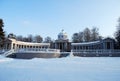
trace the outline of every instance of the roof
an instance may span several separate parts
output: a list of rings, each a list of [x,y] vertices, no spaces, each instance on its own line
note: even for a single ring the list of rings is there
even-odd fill
[[[36,43],[28,42],[18,41],[15,39],[9,39],[11,38],[7,39],[10,40],[14,43],[24,45],[32,45],[37,46],[46,45],[50,45],[50,43]]]
[[[76,43],[72,43],[71,45],[91,45],[100,43],[106,41],[111,40],[109,41],[114,41],[114,39],[109,37],[103,39],[102,40],[89,42]]]
[[[100,41],[92,41],[94,42],[89,42],[77,43],[71,43],[71,45],[86,45],[93,44],[100,43]]]

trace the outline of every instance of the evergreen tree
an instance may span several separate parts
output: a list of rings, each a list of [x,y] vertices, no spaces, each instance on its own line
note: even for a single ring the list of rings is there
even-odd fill
[[[16,35],[15,35],[12,33],[11,32],[8,36],[8,38],[16,39]]]
[[[0,42],[1,48],[3,48],[5,37],[4,31],[3,30],[4,24],[2,19],[0,19]]]
[[[74,33],[72,37],[72,42],[77,43],[79,42],[79,33]]]
[[[120,19],[119,17],[118,22],[117,31],[115,32],[115,36],[117,43],[117,48],[119,48],[120,50]]]

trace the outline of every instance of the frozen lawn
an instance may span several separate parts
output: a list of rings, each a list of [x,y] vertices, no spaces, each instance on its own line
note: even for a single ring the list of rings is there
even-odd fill
[[[37,58],[29,60],[13,59],[9,58],[5,58],[1,56],[0,57],[0,81],[120,81],[120,57],[73,57],[61,58],[47,59]]]

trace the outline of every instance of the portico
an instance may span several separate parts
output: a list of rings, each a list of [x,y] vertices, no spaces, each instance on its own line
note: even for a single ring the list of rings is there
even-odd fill
[[[56,41],[55,39],[55,43],[54,41],[51,45],[52,48],[56,49],[60,49],[61,52],[70,52],[71,50],[71,44],[68,39],[67,37],[67,33],[66,32],[65,33],[63,29],[58,35],[58,39]]]

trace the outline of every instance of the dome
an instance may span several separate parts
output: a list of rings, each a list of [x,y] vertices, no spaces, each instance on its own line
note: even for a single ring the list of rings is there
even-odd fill
[[[67,34],[66,31],[65,33],[63,29],[58,35],[58,40],[67,40]]]

